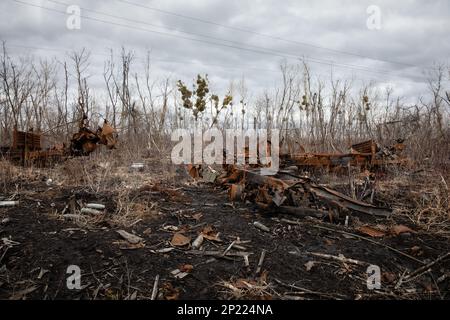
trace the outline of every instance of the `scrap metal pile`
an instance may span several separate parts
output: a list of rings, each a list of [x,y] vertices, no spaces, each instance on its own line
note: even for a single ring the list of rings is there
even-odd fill
[[[70,146],[69,150],[71,156],[79,156],[88,155],[96,149],[98,144],[106,145],[108,149],[114,149],[117,142],[115,134],[115,129],[109,125],[107,121],[105,120],[102,128],[99,127],[96,132],[92,131],[87,124],[87,118],[85,115],[80,123],[79,131],[74,134],[70,142]]]
[[[13,133],[13,144],[9,147],[1,147],[1,156],[13,162],[24,165],[32,162],[42,164],[49,161],[60,159],[64,154],[64,144],[56,145],[46,150],[42,150],[42,134],[36,133],[32,131],[25,132],[15,129]]]
[[[398,141],[393,148],[381,148],[372,139],[365,142],[353,145],[349,154],[313,154],[307,153],[281,156],[281,169],[277,174],[270,176],[262,175],[260,169],[254,166],[240,167],[230,164],[222,166],[224,172],[220,173],[210,167],[194,166],[188,166],[188,172],[195,179],[201,177],[206,181],[215,183],[228,188],[230,200],[234,201],[241,200],[256,204],[261,211],[288,214],[302,217],[307,216],[312,216],[333,221],[342,219],[354,213],[361,213],[385,218],[391,214],[392,210],[388,208],[380,207],[370,204],[349,196],[325,186],[314,183],[310,178],[298,175],[301,169],[306,167],[345,168],[352,166],[362,169],[371,168],[376,168],[382,165],[397,164],[405,163],[406,159],[400,155],[404,148],[403,141]],[[367,180],[371,179],[374,175],[368,175]]]
[[[63,143],[57,144],[44,150],[42,146],[42,139],[43,135],[40,133],[36,133],[31,130],[27,132],[14,130],[13,135],[13,141],[11,146],[0,147],[0,156],[19,164],[24,165],[32,163],[34,164],[43,165],[53,161],[60,161],[69,156],[85,156],[95,151],[99,144],[103,144],[109,149],[114,149],[117,142],[116,130],[108,124],[105,119],[103,127],[99,127],[96,132],[92,131],[87,124],[87,118],[84,116],[80,123],[79,130],[71,139],[69,148]]]
[[[231,175],[224,177],[220,182],[223,184],[229,184],[229,195],[232,200],[244,199],[253,201],[262,209],[268,211],[275,211],[279,213],[286,213],[301,216],[314,216],[323,218],[327,217],[336,219],[340,217],[340,213],[346,213],[352,211],[384,217],[390,216],[391,210],[387,208],[381,208],[352,198],[330,188],[313,183],[309,178],[296,176],[287,171],[280,171],[274,176],[263,176],[256,172],[244,170],[234,169]]]
[[[340,169],[349,165],[353,167],[359,167],[365,169],[374,168],[391,165],[403,165],[409,161],[403,156],[404,144],[402,139],[398,139],[393,146],[385,147],[378,145],[375,141],[371,140],[352,145],[348,153],[308,153],[304,152],[292,154],[285,154],[280,157],[285,166],[292,165],[298,166],[301,169],[308,169],[323,168],[329,170]]]
[[[391,209],[376,206],[350,197],[333,189],[314,183],[309,178],[297,176],[288,170],[280,170],[275,176],[267,176],[261,175],[259,169],[240,169],[233,165],[227,165],[226,170],[221,174],[210,168],[189,168],[190,173],[196,171],[200,177],[228,188],[229,200],[236,201],[248,201],[257,205],[259,209],[265,212],[280,213],[294,215],[299,217],[312,216],[333,221],[340,220],[353,213],[362,213],[385,218],[391,214]]]

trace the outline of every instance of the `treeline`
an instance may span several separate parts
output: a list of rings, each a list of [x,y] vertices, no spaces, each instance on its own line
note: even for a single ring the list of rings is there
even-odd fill
[[[352,143],[371,138],[385,144],[390,144],[397,139],[406,139],[409,153],[415,160],[437,163],[448,163],[450,151],[449,143],[450,133],[450,91],[449,84],[450,68],[442,66],[436,67],[430,74],[428,83],[429,93],[428,98],[417,97],[418,104],[404,104],[389,87],[382,90],[371,84],[356,89],[352,82],[331,77],[327,82],[314,76],[306,63],[294,65],[282,63],[280,67],[281,81],[276,88],[268,88],[262,93],[251,92],[244,79],[232,83],[223,95],[211,91],[208,75],[200,75],[190,84],[169,77],[161,78],[152,76],[150,53],[147,53],[144,63],[138,62],[133,53],[123,49],[117,59],[112,52],[103,64],[103,92],[93,92],[89,77],[90,55],[87,49],[71,53],[63,62],[54,58],[40,59],[13,56],[8,53],[7,44],[3,43],[0,59],[0,145],[9,145],[13,128],[42,132],[50,143],[67,141],[76,130],[82,117],[86,115],[94,128],[103,119],[107,119],[119,132],[120,139],[128,142],[121,146],[138,153],[153,150],[163,152],[170,147],[170,132],[176,128],[209,127],[246,129],[247,128],[281,128],[283,142],[293,151],[302,148],[311,151],[343,151]]]

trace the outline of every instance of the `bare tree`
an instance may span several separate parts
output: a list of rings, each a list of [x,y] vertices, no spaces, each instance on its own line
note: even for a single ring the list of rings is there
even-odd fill
[[[22,60],[17,64],[10,58],[7,52],[5,42],[2,43],[2,52],[0,64],[0,79],[2,83],[2,90],[4,98],[4,111],[3,109],[4,120],[3,124],[7,139],[9,137],[9,133],[11,129],[10,124],[12,123],[14,128],[17,128],[22,125],[26,125],[23,120],[22,112],[29,98],[34,85],[32,81],[31,72],[28,61]]]
[[[75,77],[77,82],[78,102],[78,110],[79,114],[81,114],[83,118],[88,116],[90,109],[89,88],[87,82],[87,77],[86,72],[89,66],[90,53],[84,48],[79,52],[73,52],[70,57],[74,65],[75,73]]]

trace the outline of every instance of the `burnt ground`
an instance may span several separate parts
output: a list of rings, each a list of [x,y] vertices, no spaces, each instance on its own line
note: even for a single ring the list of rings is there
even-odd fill
[[[120,225],[114,217],[121,202],[115,192],[92,192],[85,188],[48,186],[43,182],[35,182],[25,186],[21,192],[6,194],[4,198],[14,197],[21,202],[16,207],[0,208],[0,237],[14,241],[7,244],[0,242],[0,299],[149,299],[152,293],[155,277],[160,276],[158,299],[285,299],[449,299],[450,279],[450,259],[434,264],[430,272],[420,272],[418,277],[403,283],[400,278],[450,251],[449,240],[419,229],[399,216],[388,220],[372,221],[372,224],[405,224],[415,231],[373,239],[355,230],[351,222],[349,227],[312,218],[297,220],[290,216],[261,214],[249,203],[230,204],[225,189],[211,185],[178,183],[166,188],[147,187],[131,192],[130,197],[134,203],[155,208],[127,226]],[[221,241],[204,240],[203,250],[223,252],[237,237],[243,242],[239,250],[232,248],[229,253],[244,250],[251,253],[247,268],[242,257],[194,254],[191,246],[173,247],[170,242],[177,227],[193,241],[206,225],[212,225]],[[94,217],[86,224],[62,218],[62,212],[70,200],[102,203],[106,205],[105,213]],[[381,289],[372,291],[367,288],[367,268],[369,264],[379,265],[382,274]],[[66,285],[68,265],[78,265],[81,269],[81,290],[69,290]],[[120,228],[143,238],[143,244],[129,245],[117,232]],[[188,276],[177,280],[170,271],[188,265]],[[316,256],[311,253],[320,253],[357,260],[359,264]],[[256,275],[255,271],[263,248],[266,252],[261,274]],[[269,232],[262,231],[253,225],[256,220],[270,228]],[[157,251],[165,248],[171,252]]]

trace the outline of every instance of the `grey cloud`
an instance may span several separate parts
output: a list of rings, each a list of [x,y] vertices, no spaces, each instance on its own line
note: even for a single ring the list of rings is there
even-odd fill
[[[179,0],[164,1],[160,0],[149,1],[129,0],[145,5],[230,26],[295,41],[348,52],[383,60],[394,61],[419,66],[413,67],[350,55],[256,35],[161,13],[117,1],[58,0],[105,13],[169,28],[174,32],[99,15],[83,10],[82,14],[104,20],[191,38],[196,36],[183,34],[182,31],[198,33],[282,52],[289,56],[287,61],[293,63],[303,56],[336,63],[333,69],[334,77],[349,77],[393,85],[399,94],[416,94],[425,90],[426,84],[422,70],[436,62],[447,62],[450,50],[450,21],[449,1],[430,1],[426,3],[415,0],[397,1],[379,0],[349,1],[310,1],[290,0],[281,2],[272,0],[240,1],[236,0],[224,1],[197,0],[188,2]],[[9,44],[36,47],[61,48],[63,52],[17,48],[11,47],[11,53],[29,52],[48,57],[54,55],[62,59],[65,51],[87,47],[92,53],[90,72],[97,88],[101,88],[103,64],[110,47],[118,54],[122,45],[134,51],[139,58],[144,58],[147,50],[151,50],[155,75],[171,74],[173,78],[191,79],[199,72],[207,72],[219,90],[225,90],[231,80],[238,80],[243,76],[258,91],[276,82],[280,76],[275,72],[283,58],[276,54],[270,55],[224,47],[82,19],[82,30],[67,30],[65,26],[66,16],[9,0],[0,2],[0,38]],[[368,5],[378,5],[381,10],[382,25],[381,30],[373,31],[366,28],[367,10]],[[312,71],[324,77],[329,75],[331,66],[324,63],[311,63]],[[337,64],[349,64],[377,70],[388,70],[390,74],[379,74],[341,67]],[[26,2],[65,11],[65,7],[46,0],[22,0]],[[142,61],[137,59],[135,69],[142,67]],[[204,41],[219,42],[210,38]]]

